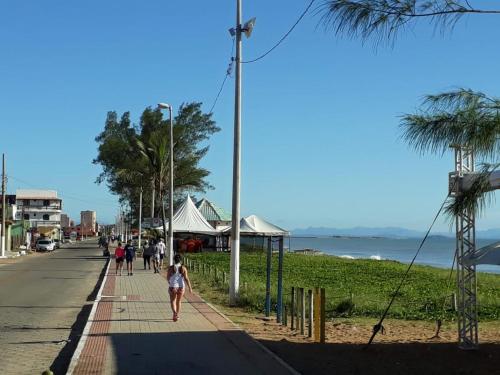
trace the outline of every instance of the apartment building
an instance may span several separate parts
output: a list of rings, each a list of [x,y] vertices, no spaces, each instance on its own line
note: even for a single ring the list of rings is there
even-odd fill
[[[29,227],[40,234],[56,238],[59,238],[61,226],[61,220],[62,200],[57,195],[57,191],[51,190],[26,190],[16,190],[16,220],[20,220],[29,221]]]
[[[94,211],[81,211],[81,221],[80,226],[81,230],[81,234],[87,236],[94,236],[97,234],[96,225],[97,224],[96,219],[96,212]]]

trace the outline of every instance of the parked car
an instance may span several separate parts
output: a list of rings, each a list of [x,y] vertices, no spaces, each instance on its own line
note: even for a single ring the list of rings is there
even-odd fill
[[[61,245],[61,241],[58,239],[54,239],[53,241],[55,245],[55,248],[58,249],[59,249]]]
[[[53,251],[55,248],[55,242],[49,239],[41,239],[43,240],[38,240],[38,242],[36,244],[36,250],[39,251]]]

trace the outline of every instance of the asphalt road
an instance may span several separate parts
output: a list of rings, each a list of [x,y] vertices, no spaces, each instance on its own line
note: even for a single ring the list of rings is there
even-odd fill
[[[96,240],[91,242],[71,244],[67,248],[59,249],[51,253],[31,255],[15,263],[0,265],[0,374],[39,374],[50,368],[57,375],[65,372],[91,309],[106,263],[106,258],[102,257],[102,251],[97,248]]]

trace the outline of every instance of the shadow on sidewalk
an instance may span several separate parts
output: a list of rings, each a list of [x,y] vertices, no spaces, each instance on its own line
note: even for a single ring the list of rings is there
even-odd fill
[[[333,373],[337,375],[365,374],[376,375],[402,374],[409,375],[436,374],[487,375],[500,374],[500,344],[482,344],[479,351],[465,351],[458,348],[457,344],[449,343],[401,343],[373,344],[366,350],[364,345],[354,344],[323,344],[290,342],[285,340],[278,341],[258,340],[282,358],[302,374],[329,375]]]
[[[123,374],[233,374],[241,375],[254,374],[271,374],[275,375],[290,374],[285,368],[244,333],[240,331],[212,331],[204,332],[199,332],[137,333],[109,334],[109,341],[115,362],[112,373]],[[110,368],[103,368],[105,374]]]

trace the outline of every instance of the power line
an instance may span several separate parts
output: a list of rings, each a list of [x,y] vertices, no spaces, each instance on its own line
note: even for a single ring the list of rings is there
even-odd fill
[[[246,61],[242,61],[243,64],[251,63],[256,62],[264,58],[265,57],[281,44],[291,33],[294,29],[300,22],[307,13],[315,1],[316,0],[312,0],[297,20],[284,36],[271,48],[267,51],[258,57],[254,59]]]
[[[215,99],[209,112],[211,115],[213,112],[213,110],[217,103],[221,93],[224,87],[228,77],[231,75],[234,62],[234,58],[233,54],[234,54],[235,39],[233,36],[232,42],[232,46],[231,53],[230,62],[226,71],[226,73],[223,80]]]
[[[435,223],[442,211],[449,197],[449,193],[444,200],[441,206],[437,212],[429,228],[419,246],[414,256],[400,282],[400,283],[396,289],[392,294],[392,297],[382,316],[377,324],[373,327],[373,331],[368,343],[366,347],[370,345],[377,334],[380,330],[385,331],[382,324],[388,312],[396,298],[408,275],[415,261],[428,237]]]
[[[82,199],[71,195],[66,194],[63,192],[59,190],[57,190],[60,195],[65,198],[68,199],[82,202],[83,203],[95,205],[106,205],[115,207],[118,205],[107,202],[102,202]],[[38,188],[39,187],[31,183],[18,178],[11,175],[9,175],[9,177],[18,182],[30,187],[34,188]]]

